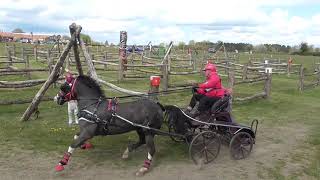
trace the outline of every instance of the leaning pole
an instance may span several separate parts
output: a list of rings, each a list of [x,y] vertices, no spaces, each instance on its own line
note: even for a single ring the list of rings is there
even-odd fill
[[[48,78],[37,93],[28,107],[22,116],[20,120],[23,121],[28,121],[31,116],[37,109],[39,104],[40,104],[41,100],[46,92],[50,86],[52,84],[58,79],[60,70],[61,69],[66,58],[70,50],[75,44],[77,35],[74,33],[80,33],[81,30],[75,29],[73,28],[77,25],[73,24],[68,28],[70,28],[70,32],[72,32],[72,36],[70,37],[73,37],[68,43],[65,47],[62,53],[61,55],[60,53],[59,59],[55,65],[54,68],[50,74]]]

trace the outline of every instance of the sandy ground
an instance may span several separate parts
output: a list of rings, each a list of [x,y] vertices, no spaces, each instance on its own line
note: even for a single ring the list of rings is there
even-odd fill
[[[162,161],[161,164],[157,163],[157,159],[154,160],[154,165],[151,171],[142,177],[136,177],[135,174],[139,167],[133,167],[131,166],[127,168],[111,167],[107,165],[100,165],[88,166],[78,158],[73,158],[70,163],[63,172],[55,173],[54,167],[58,161],[57,156],[51,157],[42,154],[23,151],[20,149],[5,151],[3,146],[1,149],[0,162],[0,179],[6,180],[15,179],[78,179],[93,179],[91,180],[106,179],[114,180],[121,179],[154,179],[197,180],[208,179],[212,180],[217,179],[260,179],[264,177],[268,179],[268,174],[266,169],[275,167],[277,162],[281,161],[285,163],[282,174],[285,175],[291,175],[296,172],[303,169],[307,162],[296,162],[292,161],[292,154],[301,153],[303,144],[307,136],[308,128],[296,124],[289,127],[267,128],[260,126],[255,146],[252,153],[247,159],[235,161],[231,159],[228,147],[223,146],[217,159],[213,162],[200,168],[194,165],[191,160],[188,162],[173,162],[167,163]],[[310,177],[299,177],[302,179],[310,179]]]

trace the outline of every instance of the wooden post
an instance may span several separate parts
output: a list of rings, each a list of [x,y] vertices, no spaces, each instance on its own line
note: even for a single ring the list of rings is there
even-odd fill
[[[170,53],[167,57],[167,63],[166,61],[167,64],[167,68],[169,73],[171,70],[171,60],[172,60],[170,56]]]
[[[30,69],[29,59],[29,55],[26,55],[24,59],[25,59],[26,63],[25,64],[25,69]],[[27,70],[26,75],[28,78],[29,79],[31,79],[31,75],[29,70],[28,72]]]
[[[144,52],[145,54],[144,49],[141,55],[141,64],[144,64]]]
[[[228,74],[228,85],[229,89],[233,92],[234,83],[235,83],[234,71],[233,69],[229,69]],[[228,112],[231,112],[232,110],[232,101],[233,97],[232,93],[230,94],[231,98],[229,102]]]
[[[89,55],[91,54],[91,46],[89,45],[88,44],[87,48],[86,48]]]
[[[196,58],[192,58],[192,53],[191,55],[193,66],[193,71],[196,71]]]
[[[301,64],[300,68],[299,81],[299,91],[302,92],[303,92],[304,88],[304,70],[305,70],[303,66]]]
[[[247,78],[248,64],[244,65],[243,67],[242,80],[246,80]]]
[[[21,49],[21,58],[24,59],[25,55],[25,48],[23,46]]]
[[[38,56],[37,49],[37,45],[35,45],[34,48],[34,56],[36,61],[38,61]]]
[[[91,54],[91,60],[94,60],[95,59],[94,54]],[[93,63],[92,61],[93,65],[95,64]]]
[[[49,72],[49,74],[51,74],[52,68],[52,60],[51,56],[50,49],[47,49],[47,60]]]
[[[38,92],[33,99],[31,103],[26,110],[20,120],[22,121],[26,121],[29,120],[30,116],[34,113],[40,103],[41,100],[45,93],[53,82],[55,82],[59,76],[59,72],[69,51],[74,43],[74,41],[75,40],[71,39],[60,56],[53,70],[46,81]]]
[[[13,44],[12,49],[12,54],[15,58],[16,56],[16,48],[15,44]]]
[[[72,23],[69,27],[70,32],[71,36],[71,39],[74,39],[73,43],[74,43],[73,45],[74,57],[76,64],[76,65],[79,75],[83,75],[83,72],[80,60],[79,52],[78,48],[77,39],[81,37],[80,36],[81,27],[78,26],[74,23]]]
[[[317,85],[320,85],[320,63],[317,67]]]
[[[66,65],[66,69],[70,70],[71,63],[70,65],[70,63],[71,59],[70,54],[69,52],[66,58],[68,60],[65,61]]]
[[[228,74],[228,69],[229,65],[228,61],[225,61],[225,67],[224,68],[225,74]]]
[[[6,48],[5,47],[6,50],[9,63],[9,66],[12,66],[12,57],[11,50],[10,52],[9,46],[5,46]]]
[[[105,54],[105,58],[104,61],[107,62],[107,60],[108,54],[106,50]],[[107,70],[107,64],[104,64],[104,70]]]
[[[271,88],[272,74],[270,73],[266,73],[267,78],[266,79],[264,89],[265,94],[265,98],[269,98],[271,94]]]
[[[120,39],[119,56],[119,63],[118,80],[121,81],[122,81],[124,77],[124,70],[125,72],[127,68],[123,65],[127,64],[126,48],[127,44],[127,32],[125,31],[120,31]]]
[[[169,82],[169,77],[168,68],[168,64],[164,63],[166,64],[163,64],[162,68],[163,82],[162,84],[164,85],[162,86],[164,91],[167,91],[168,90]]]
[[[233,88],[235,81],[234,73],[233,69],[230,69],[228,73],[228,86],[230,89],[234,89]]]

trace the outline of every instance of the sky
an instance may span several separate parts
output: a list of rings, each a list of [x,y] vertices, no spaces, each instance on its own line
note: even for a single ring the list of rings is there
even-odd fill
[[[26,32],[30,32],[42,34],[54,34],[69,35],[68,26],[74,22],[82,26],[82,32],[89,35],[96,41],[118,43],[120,31],[125,30],[128,34],[128,44],[147,44],[150,40],[153,44],[175,42],[183,42],[187,43],[191,40],[199,41],[208,40],[212,42],[220,41],[237,43],[241,42],[254,44],[275,43],[287,45],[299,45],[302,41],[320,48],[320,0],[205,0],[188,1],[184,0],[164,0],[158,1],[144,0],[42,0],[1,0],[0,9],[0,31],[11,31],[16,28],[21,28]]]

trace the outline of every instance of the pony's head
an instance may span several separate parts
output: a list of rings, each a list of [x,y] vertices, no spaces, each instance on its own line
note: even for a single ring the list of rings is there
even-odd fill
[[[105,96],[101,88],[96,81],[95,81],[91,78],[87,76],[79,76],[70,82],[66,82],[60,86],[60,91],[55,98],[58,104],[61,105],[71,100],[77,100],[84,99],[88,100],[93,99],[91,100],[97,99],[101,97],[105,97]]]
[[[60,87],[60,91],[55,98],[57,102],[59,105],[63,105],[64,103],[69,101],[72,100],[76,100],[77,98],[75,92],[75,84],[77,80],[77,78],[70,83],[66,82],[61,85]]]

